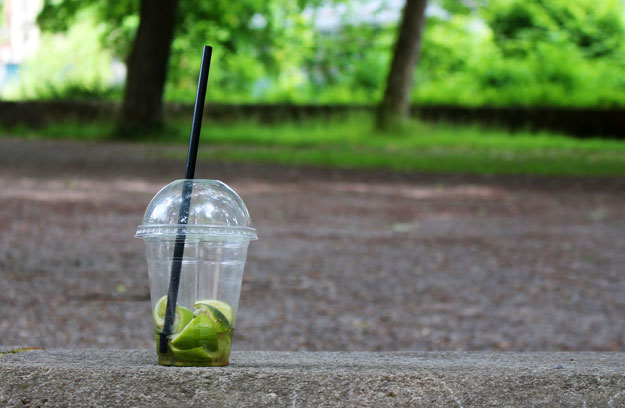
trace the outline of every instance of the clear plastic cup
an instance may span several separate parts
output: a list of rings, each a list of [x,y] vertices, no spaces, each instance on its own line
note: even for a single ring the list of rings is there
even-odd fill
[[[158,192],[147,207],[142,225],[138,227],[136,236],[144,240],[147,260],[156,344],[159,364],[181,366],[228,366],[242,279],[249,241],[257,239],[256,230],[252,228],[249,213],[242,199],[230,188],[219,180],[175,180]],[[183,235],[185,239],[175,317],[171,333],[168,337],[166,354],[159,351],[159,339],[164,327],[165,311],[176,242]],[[187,224],[178,224],[184,183],[193,183]]]

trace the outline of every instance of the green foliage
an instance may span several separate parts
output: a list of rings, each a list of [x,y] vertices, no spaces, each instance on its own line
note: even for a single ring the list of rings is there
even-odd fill
[[[78,11],[76,22],[69,26],[65,36],[59,36],[48,33],[44,33],[41,38],[41,46],[35,55],[27,61],[21,72],[20,82],[11,84],[8,88],[3,90],[3,97],[9,99],[109,99],[118,97],[121,91],[110,84],[111,74],[110,67],[112,59],[111,53],[104,49],[98,40],[105,27],[94,24],[95,18],[92,11],[88,10]]]
[[[467,127],[411,121],[399,131],[379,132],[375,130],[368,115],[357,115],[348,118],[318,119],[295,123],[262,124],[251,121],[228,123],[210,121],[203,128],[202,140],[206,143],[199,156],[209,160],[227,160],[345,168],[365,168],[401,171],[453,172],[460,173],[567,175],[590,176],[625,176],[625,141],[594,139],[581,140],[551,133],[509,132],[473,126]],[[101,140],[108,139],[114,130],[113,122],[91,123],[52,123],[41,129],[35,130],[24,128],[3,129],[0,134],[36,138],[67,138]],[[159,134],[149,133],[150,140],[179,145],[173,149],[162,148],[154,151],[184,161],[185,150],[181,147],[188,142],[189,122],[185,121],[170,122]]]
[[[426,25],[412,98],[414,102],[426,104],[599,106],[625,106],[625,8],[620,0],[482,0],[471,2],[460,0],[433,0],[431,4],[438,12],[430,13]],[[340,2],[348,11],[341,26],[322,30],[315,27],[316,12],[329,3],[318,0],[243,0],[234,2],[226,0],[204,1],[180,0],[165,96],[166,100],[191,102],[194,98],[200,49],[203,44],[215,45],[214,60],[208,96],[210,100],[225,102],[377,103],[382,96],[397,25],[359,20],[361,0],[347,0]],[[76,0],[46,0],[38,22],[43,29],[55,32],[69,29],[83,20],[78,14],[87,12],[106,52],[122,61],[128,53],[138,24],[139,0],[96,0],[88,2]],[[107,81],[87,82],[85,86],[93,86],[100,97],[115,97],[118,93],[107,91]],[[48,59],[68,57],[55,52]],[[43,96],[56,92],[44,91]]]
[[[123,60],[128,55],[139,21],[138,16],[139,0],[101,0],[88,2],[79,0],[44,0],[43,8],[38,16],[37,23],[43,31],[52,32],[67,32],[72,25],[80,22],[81,11],[88,10],[88,14],[92,16],[95,22],[99,23],[99,37],[105,47],[112,51],[113,55]]]
[[[625,28],[623,20],[623,4],[618,0],[578,0],[574,1],[562,0],[536,0],[527,2],[503,0],[491,0],[481,13],[493,31],[496,43],[503,51],[513,55],[526,55],[531,52],[533,47],[539,43],[545,43],[557,45],[575,45],[586,57],[593,58],[622,54],[625,38]]]
[[[240,101],[253,99],[274,100],[287,100],[296,98],[300,93],[298,87],[305,79],[295,71],[302,62],[298,55],[300,49],[310,49],[310,23],[301,14],[302,9],[309,2],[301,0],[297,2],[248,0],[234,2],[227,0],[206,1],[180,0],[178,5],[176,29],[169,62],[168,81],[165,97],[171,100],[193,100],[197,78],[198,52],[205,43],[215,46],[214,59],[221,69],[213,70],[208,98],[226,101]],[[89,10],[105,29],[100,32],[102,44],[123,60],[129,53],[138,24],[139,0],[100,0],[89,2],[70,0],[46,0],[37,21],[42,29],[53,32],[65,31],[78,20],[77,16],[80,10]],[[295,75],[283,75],[290,70]]]
[[[311,99],[317,102],[360,102],[375,103],[381,98],[387,69],[390,62],[390,55],[388,51],[391,47],[395,30],[391,27],[374,26],[365,24],[356,25],[346,24],[339,30],[316,34],[313,39],[314,51],[307,55],[304,63],[308,78],[308,91],[311,95]]]
[[[296,100],[300,92],[298,87],[305,80],[297,71],[302,62],[300,50],[310,49],[310,22],[301,13],[301,8],[295,2],[249,0],[237,2],[222,0],[216,2],[186,5],[186,12],[181,1],[179,17],[185,21],[180,23],[172,48],[166,99],[193,100],[196,85],[199,56],[194,50],[199,50],[204,43],[216,45],[214,52],[214,66],[220,67],[211,71],[211,86],[208,91],[208,99],[235,102],[254,100]]]
[[[65,0],[60,2],[53,0],[45,0],[41,11],[37,18],[37,22],[41,30],[52,32],[58,32],[67,31],[71,25],[75,22],[76,15],[82,7],[81,3],[85,4],[79,0]]]
[[[535,0],[526,2],[505,0],[489,0],[487,5],[477,9],[476,14],[453,15],[447,19],[429,18],[424,39],[422,60],[417,72],[417,85],[412,98],[421,103],[479,105],[545,105],[568,106],[608,106],[625,105],[625,79],[622,73],[625,68],[625,25],[622,18],[625,11],[621,3],[610,0],[583,0],[572,2],[557,0]]]

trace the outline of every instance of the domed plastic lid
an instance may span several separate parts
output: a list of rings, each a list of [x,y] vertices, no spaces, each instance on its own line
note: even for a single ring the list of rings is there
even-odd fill
[[[247,209],[244,203],[237,193],[220,180],[194,179],[192,180],[177,180],[164,187],[156,194],[147,207],[142,224],[137,229],[136,237],[143,238],[170,238],[180,234],[202,239],[227,238],[257,239],[256,230],[251,227],[251,220]],[[190,183],[192,187],[187,224],[179,223],[179,217],[183,196],[183,190],[187,191]],[[187,184],[186,190],[183,187]]]

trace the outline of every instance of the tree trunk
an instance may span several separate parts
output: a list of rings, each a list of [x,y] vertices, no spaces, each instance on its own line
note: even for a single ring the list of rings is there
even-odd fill
[[[425,11],[427,0],[406,0],[401,23],[399,29],[390,70],[388,75],[386,89],[382,103],[378,106],[377,119],[377,128],[385,129],[397,124],[408,114],[415,66],[418,60],[423,27],[425,22]]]
[[[163,108],[162,100],[171,45],[173,38],[177,0],[142,0],[140,8],[140,20],[138,30],[130,53],[127,62],[127,77],[123,103],[118,122],[118,130],[129,136],[130,132],[153,128],[162,124]]]

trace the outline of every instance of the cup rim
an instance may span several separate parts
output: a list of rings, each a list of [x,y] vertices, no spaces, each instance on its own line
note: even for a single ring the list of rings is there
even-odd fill
[[[135,237],[144,239],[149,238],[174,238],[179,235],[183,235],[186,237],[191,237],[197,239],[206,239],[225,238],[258,240],[256,229],[250,227],[234,226],[191,224],[141,224],[137,229]]]

